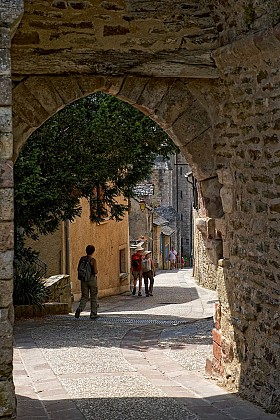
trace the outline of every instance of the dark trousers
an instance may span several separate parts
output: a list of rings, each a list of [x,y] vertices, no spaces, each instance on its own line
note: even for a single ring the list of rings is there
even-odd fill
[[[153,292],[154,279],[153,275],[153,271],[151,270],[147,272],[143,272],[144,283],[145,287],[145,293],[146,295]],[[150,284],[149,282],[150,279]]]
[[[91,308],[91,314],[96,314],[97,312],[97,298],[98,294],[97,277],[95,276],[91,276],[89,281],[85,282],[86,281],[81,281],[81,292],[82,294],[79,306],[79,308],[82,312],[84,310],[87,302],[90,296]]]

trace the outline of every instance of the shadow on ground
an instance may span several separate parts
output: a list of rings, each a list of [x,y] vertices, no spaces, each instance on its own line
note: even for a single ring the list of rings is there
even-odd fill
[[[138,395],[137,389],[135,391],[135,397],[88,398],[88,399],[73,398],[73,400],[47,400],[41,401],[17,395],[18,403],[18,410],[17,415],[18,420],[22,418],[29,419],[47,418],[46,413],[53,419],[61,420],[66,419],[79,420],[84,418],[90,420],[107,420],[111,419],[118,420],[153,420],[158,419],[165,420],[176,419],[181,420],[194,419],[213,419],[218,420],[235,418],[240,419],[248,418],[247,404],[240,399],[238,406],[233,394],[228,394],[216,396],[210,396],[204,399],[192,397],[168,397],[164,396],[160,397],[144,398]]]

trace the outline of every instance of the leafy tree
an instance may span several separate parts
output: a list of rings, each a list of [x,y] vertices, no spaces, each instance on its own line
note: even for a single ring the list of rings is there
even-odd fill
[[[54,232],[62,220],[72,220],[81,213],[80,200],[83,196],[91,202],[91,220],[99,222],[108,217],[117,220],[121,219],[128,206],[117,203],[117,198],[121,195],[127,198],[133,196],[133,189],[137,183],[144,180],[151,172],[154,159],[159,154],[166,157],[178,150],[163,130],[146,116],[129,105],[111,96],[100,93],[84,98],[66,107],[50,119],[32,135],[22,149],[15,165],[15,216],[17,229],[36,240],[38,233],[45,234]]]

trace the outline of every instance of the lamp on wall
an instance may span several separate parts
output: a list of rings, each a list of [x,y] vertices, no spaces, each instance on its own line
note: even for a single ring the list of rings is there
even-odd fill
[[[140,209],[143,213],[145,211],[146,207],[146,203],[144,199],[142,199],[144,198],[140,199],[139,204]]]

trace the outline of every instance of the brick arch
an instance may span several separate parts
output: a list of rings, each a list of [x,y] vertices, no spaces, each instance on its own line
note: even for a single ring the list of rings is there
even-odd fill
[[[49,118],[64,107],[74,101],[98,91],[102,91],[115,96],[124,101],[129,103],[157,122],[169,135],[187,159],[197,179],[202,180],[216,176],[216,169],[212,143],[212,132],[211,119],[201,101],[196,98],[189,88],[187,83],[179,79],[165,78],[131,77],[76,76],[60,77],[45,76],[40,77],[32,76],[18,84],[13,91],[13,109],[14,159],[16,159],[21,148],[30,135]]]

